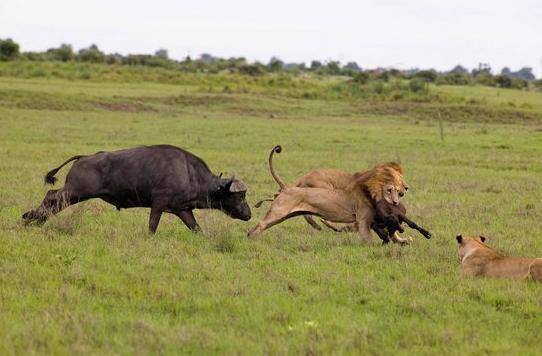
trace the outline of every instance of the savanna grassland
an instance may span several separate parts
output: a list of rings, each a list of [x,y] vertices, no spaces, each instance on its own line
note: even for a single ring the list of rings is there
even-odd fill
[[[532,355],[541,353],[542,307],[542,283],[468,279],[461,275],[454,236],[458,233],[486,235],[489,245],[511,255],[542,256],[542,93],[497,88],[432,86],[423,95],[409,92],[401,82],[356,87],[340,78],[296,77],[268,74],[254,79],[240,75],[181,74],[159,70],[88,66],[83,73],[66,65],[35,65],[29,69],[1,63],[0,76],[0,354],[204,354],[225,353],[248,354],[476,354],[487,353]],[[431,230],[434,236],[430,241],[407,229],[414,240],[411,246],[381,245],[375,234],[373,244],[363,244],[355,233],[337,234],[330,231],[315,232],[298,217],[265,231],[258,239],[248,240],[245,233],[262,217],[267,206],[254,210],[251,222],[234,221],[217,211],[196,211],[196,216],[205,233],[194,235],[174,216],[163,216],[156,236],[147,234],[148,209],[118,210],[100,201],[90,201],[69,208],[40,227],[21,224],[21,213],[39,204],[48,188],[43,184],[43,174],[73,155],[158,143],[176,144],[202,157],[214,172],[238,176],[249,185],[248,200],[252,204],[278,190],[267,168],[267,154],[276,143],[285,149],[275,159],[276,170],[290,182],[310,169],[324,166],[358,172],[383,161],[400,160],[411,188],[403,200],[412,219]],[[60,183],[68,170],[68,166],[59,173]]]

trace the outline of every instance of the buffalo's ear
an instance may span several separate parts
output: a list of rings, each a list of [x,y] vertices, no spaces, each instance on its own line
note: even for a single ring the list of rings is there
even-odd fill
[[[479,237],[482,243],[484,243],[486,241],[486,237],[485,237],[481,235]]]
[[[462,235],[460,234],[459,233],[456,237],[457,242],[460,244],[462,243],[463,239]]]

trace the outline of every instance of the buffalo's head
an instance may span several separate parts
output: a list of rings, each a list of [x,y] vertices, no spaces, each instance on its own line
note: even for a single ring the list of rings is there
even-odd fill
[[[251,216],[251,211],[246,199],[247,186],[241,181],[232,177],[229,179],[220,179],[219,186],[218,188],[211,196],[212,203],[213,207],[220,209],[230,217],[246,221],[250,220]]]

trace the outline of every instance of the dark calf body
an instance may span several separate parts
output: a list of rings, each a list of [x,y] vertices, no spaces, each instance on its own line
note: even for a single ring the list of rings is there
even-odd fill
[[[375,204],[376,209],[375,219],[373,223],[372,228],[379,236],[385,244],[389,242],[389,237],[394,235],[397,232],[405,232],[401,225],[404,222],[411,228],[419,231],[422,235],[428,239],[432,236],[430,232],[421,227],[411,220],[406,217],[406,207],[401,203],[394,205],[390,204],[384,200],[383,200]]]
[[[155,232],[163,212],[175,214],[192,230],[201,230],[192,213],[192,209],[219,209],[234,219],[249,220],[251,216],[250,209],[245,199],[246,187],[241,181],[234,179],[224,179],[213,174],[203,160],[180,148],[168,145],[156,145],[109,152],[101,152],[87,156],[74,156],[47,174],[45,178],[47,183],[54,183],[54,176],[63,166],[71,161],[76,160],[67,175],[64,188],[48,191],[41,205],[37,208],[23,214],[23,219],[28,222],[45,222],[49,216],[57,213],[66,207],[93,198],[99,198],[113,205],[118,209],[138,207],[150,207],[149,231]]]

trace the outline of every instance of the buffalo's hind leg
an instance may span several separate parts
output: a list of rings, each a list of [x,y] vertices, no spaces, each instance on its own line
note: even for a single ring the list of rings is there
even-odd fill
[[[38,208],[26,212],[22,215],[22,219],[27,223],[35,222],[42,224],[46,222],[49,217],[58,213],[67,207],[83,200],[86,200],[72,194],[64,188],[57,190],[49,190]]]

